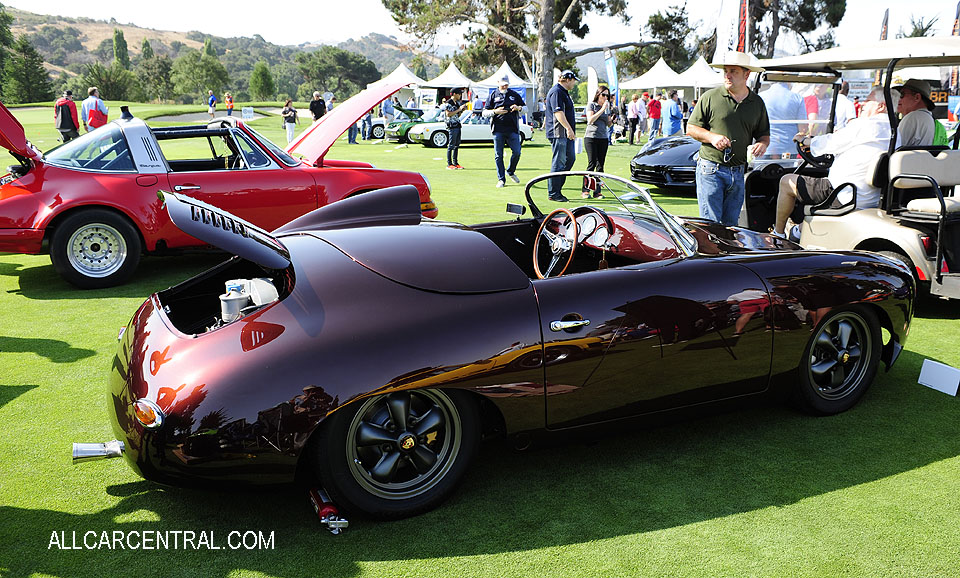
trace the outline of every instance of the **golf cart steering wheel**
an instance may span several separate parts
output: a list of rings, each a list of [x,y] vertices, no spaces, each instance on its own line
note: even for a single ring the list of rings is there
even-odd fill
[[[798,153],[805,163],[817,168],[828,169],[833,165],[834,155],[827,154],[819,156],[813,156],[809,147],[805,147],[801,141],[795,141]]]
[[[569,209],[559,208],[554,210],[545,217],[539,228],[533,250],[533,260],[534,270],[539,280],[562,275],[572,261],[579,237],[579,229],[576,217]],[[539,255],[542,241],[549,247],[550,255],[550,261],[545,270],[541,266]],[[557,270],[562,260],[562,266]]]

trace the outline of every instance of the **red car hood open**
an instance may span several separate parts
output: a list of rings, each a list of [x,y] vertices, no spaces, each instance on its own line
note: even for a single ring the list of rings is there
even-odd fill
[[[319,165],[321,160],[332,145],[352,124],[357,122],[365,113],[375,107],[386,98],[410,83],[406,81],[385,79],[378,82],[339,105],[316,121],[286,148],[287,152],[300,155],[310,164]]]
[[[38,160],[42,158],[42,153],[27,141],[22,124],[17,120],[7,108],[0,103],[0,145],[14,153],[23,157]]]

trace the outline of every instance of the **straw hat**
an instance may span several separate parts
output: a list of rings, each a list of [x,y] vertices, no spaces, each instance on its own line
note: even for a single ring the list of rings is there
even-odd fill
[[[764,72],[763,68],[757,65],[756,60],[751,54],[731,51],[727,51],[716,57],[714,62],[709,65],[712,67],[721,69],[725,66],[738,66],[747,69],[752,72]]]

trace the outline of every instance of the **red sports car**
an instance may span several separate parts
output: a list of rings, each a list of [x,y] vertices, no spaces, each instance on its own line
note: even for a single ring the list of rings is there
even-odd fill
[[[423,216],[434,217],[438,214],[426,178],[415,172],[377,169],[368,163],[324,159],[329,147],[362,114],[403,86],[397,82],[383,81],[348,100],[313,125],[286,152],[237,118],[219,118],[209,124],[154,128],[125,112],[123,117],[43,154],[26,140],[23,127],[0,103],[0,142],[19,162],[0,181],[0,252],[37,254],[48,251],[55,269],[69,282],[81,288],[99,288],[121,284],[133,274],[143,253],[161,253],[169,250],[206,245],[174,226],[156,195],[158,188],[179,191],[241,217],[269,231],[319,207],[356,194],[395,185],[410,184],[418,189]]]

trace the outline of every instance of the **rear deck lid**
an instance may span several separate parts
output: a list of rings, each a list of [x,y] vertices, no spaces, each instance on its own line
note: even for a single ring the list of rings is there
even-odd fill
[[[406,78],[393,78],[388,77],[369,86],[368,88],[339,105],[316,121],[289,145],[286,149],[288,153],[300,155],[310,164],[319,165],[322,158],[333,144],[349,127],[386,98],[409,84],[410,80]]]
[[[22,125],[2,103],[0,103],[0,145],[7,149],[16,155],[35,160],[40,160],[43,154],[37,149],[26,139],[24,130]]]
[[[290,254],[280,241],[264,230],[250,223],[216,207],[189,197],[175,193],[160,191],[158,195],[164,204],[173,223],[184,232],[202,241],[270,269],[284,269],[290,265]]]

